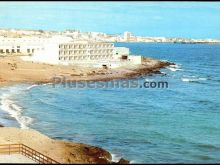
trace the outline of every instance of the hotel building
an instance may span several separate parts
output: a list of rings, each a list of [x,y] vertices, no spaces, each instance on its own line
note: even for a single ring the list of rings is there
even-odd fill
[[[29,37],[17,38],[6,38],[4,37],[0,38],[0,56],[21,56],[22,60],[44,63],[54,64],[73,65],[77,65],[87,67],[106,67],[113,68],[122,66],[126,65],[137,64],[141,64],[141,56],[135,56],[129,55],[129,49],[124,47],[114,47],[114,43],[96,41],[80,40],[74,40],[70,37],[58,36],[54,36],[49,38]]]
[[[59,60],[63,63],[73,63],[75,64],[80,63],[78,64],[85,63],[93,63],[99,61],[113,60],[113,55],[114,45],[111,43],[100,42],[84,41],[75,41],[73,42],[59,44]]]

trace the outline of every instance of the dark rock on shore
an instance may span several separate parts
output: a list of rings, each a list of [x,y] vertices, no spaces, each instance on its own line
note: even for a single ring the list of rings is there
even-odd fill
[[[153,74],[163,74],[158,70],[154,70],[156,71],[152,71]]]
[[[130,164],[130,161],[127,160],[123,158],[122,158],[117,162],[111,162],[111,164]]]
[[[122,158],[121,158],[117,164],[129,164],[131,162],[127,160],[126,160]]]
[[[101,148],[93,146],[89,146],[84,148],[84,153],[91,158],[89,158],[89,162],[93,163],[96,162],[98,164],[129,164],[129,161],[125,159],[121,158],[118,162],[111,162],[112,158],[111,154],[107,151]]]
[[[101,148],[93,146],[87,146],[89,147],[84,147],[84,150],[85,156],[86,154],[89,158],[89,162],[94,163],[92,162],[96,162],[98,164],[109,164],[109,163],[112,158],[111,154],[107,151]]]

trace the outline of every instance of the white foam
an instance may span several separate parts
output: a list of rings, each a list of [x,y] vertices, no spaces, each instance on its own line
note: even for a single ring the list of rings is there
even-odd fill
[[[120,157],[115,154],[111,154],[112,158],[112,161],[115,162],[120,162],[118,161],[122,158]]]
[[[174,64],[176,65],[171,65],[168,67],[167,68],[172,71],[174,72],[180,70],[182,70],[180,65],[182,64]]]
[[[111,152],[112,160],[114,162],[119,162],[122,157],[115,155],[117,154],[112,154]],[[133,160],[131,160],[129,164],[136,164],[137,162]]]
[[[15,118],[20,125],[20,126],[22,129],[26,129],[30,128],[28,126],[32,123],[33,119],[29,117],[25,116],[22,115],[23,111],[23,108],[18,105],[14,104],[16,103],[10,99],[10,95],[8,94],[3,94],[1,98],[1,106],[2,110],[6,111],[11,117]]]
[[[50,82],[48,83],[41,84],[44,86],[48,85],[52,85],[53,83]]]
[[[26,90],[31,90],[31,89],[36,87],[40,85],[37,84],[34,84],[26,88]],[[45,83],[43,84],[39,84],[43,86],[49,85],[52,85],[52,83]]]
[[[183,70],[181,69],[168,67],[168,69],[174,72],[179,70]]]
[[[206,78],[197,78],[194,76],[190,76],[192,77],[182,77],[181,80],[185,82],[191,82],[204,81],[208,79]]]
[[[175,68],[181,68],[181,64],[173,64],[175,65],[170,65],[170,67]]]
[[[145,81],[150,82],[154,81],[154,79],[151,79],[145,78]]]
[[[132,161],[131,159],[130,164],[137,164],[139,162],[137,162],[133,160]]]
[[[27,90],[31,90],[33,88],[39,86],[35,84],[33,85],[32,85],[26,88]]]
[[[203,80],[204,81],[208,79],[206,78],[199,78],[199,80]]]

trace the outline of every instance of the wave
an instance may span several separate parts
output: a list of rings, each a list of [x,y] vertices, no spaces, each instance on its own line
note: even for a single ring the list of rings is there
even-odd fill
[[[132,160],[131,159],[130,164],[138,164],[138,162],[134,160]]]
[[[184,82],[192,82],[205,81],[208,79],[206,78],[201,78],[193,76],[189,77],[183,77],[180,79]]]
[[[33,85],[32,85],[26,88],[26,90],[30,90],[35,87],[40,86],[36,84],[35,84]]]
[[[181,68],[181,65],[183,64],[172,64],[174,65],[170,65],[170,67],[175,68]]]
[[[110,153],[112,157],[112,161],[115,162],[119,162],[122,157],[118,156],[115,154]],[[137,162],[133,160],[132,161],[131,159],[129,164],[136,164]]]
[[[166,68],[174,72],[180,70],[184,70],[182,69],[181,68],[181,64],[174,64],[176,65],[171,65],[168,67]]]
[[[156,80],[152,79],[145,78],[145,81],[150,82],[152,82]]]
[[[21,128],[23,129],[27,129],[30,127],[28,127],[33,121],[33,119],[29,117],[25,116],[22,115],[23,111],[23,108],[15,103],[15,102],[10,99],[10,95],[8,94],[3,94],[1,98],[1,106],[2,110],[6,111],[9,115],[15,119],[19,123]]]
[[[122,158],[120,157],[115,154],[110,153],[112,157],[112,161],[115,162],[120,162],[118,161]]]
[[[31,89],[41,85],[44,86],[48,85],[52,85],[52,83],[45,83],[43,84],[34,84],[26,88],[26,90],[31,90]]]
[[[183,70],[181,69],[169,67],[168,68],[168,69],[174,72],[176,71]]]

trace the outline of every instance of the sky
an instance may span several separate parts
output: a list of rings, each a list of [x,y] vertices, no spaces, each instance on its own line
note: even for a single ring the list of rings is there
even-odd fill
[[[130,1],[124,2],[97,2],[63,2],[0,2],[0,28],[32,29],[53,30],[61,31],[67,29],[78,29],[82,31],[87,31],[104,32],[110,34],[120,34],[126,31],[132,32],[134,34],[140,36],[155,36],[174,37],[197,38],[205,38],[220,39],[220,2],[149,2],[128,2]]]

